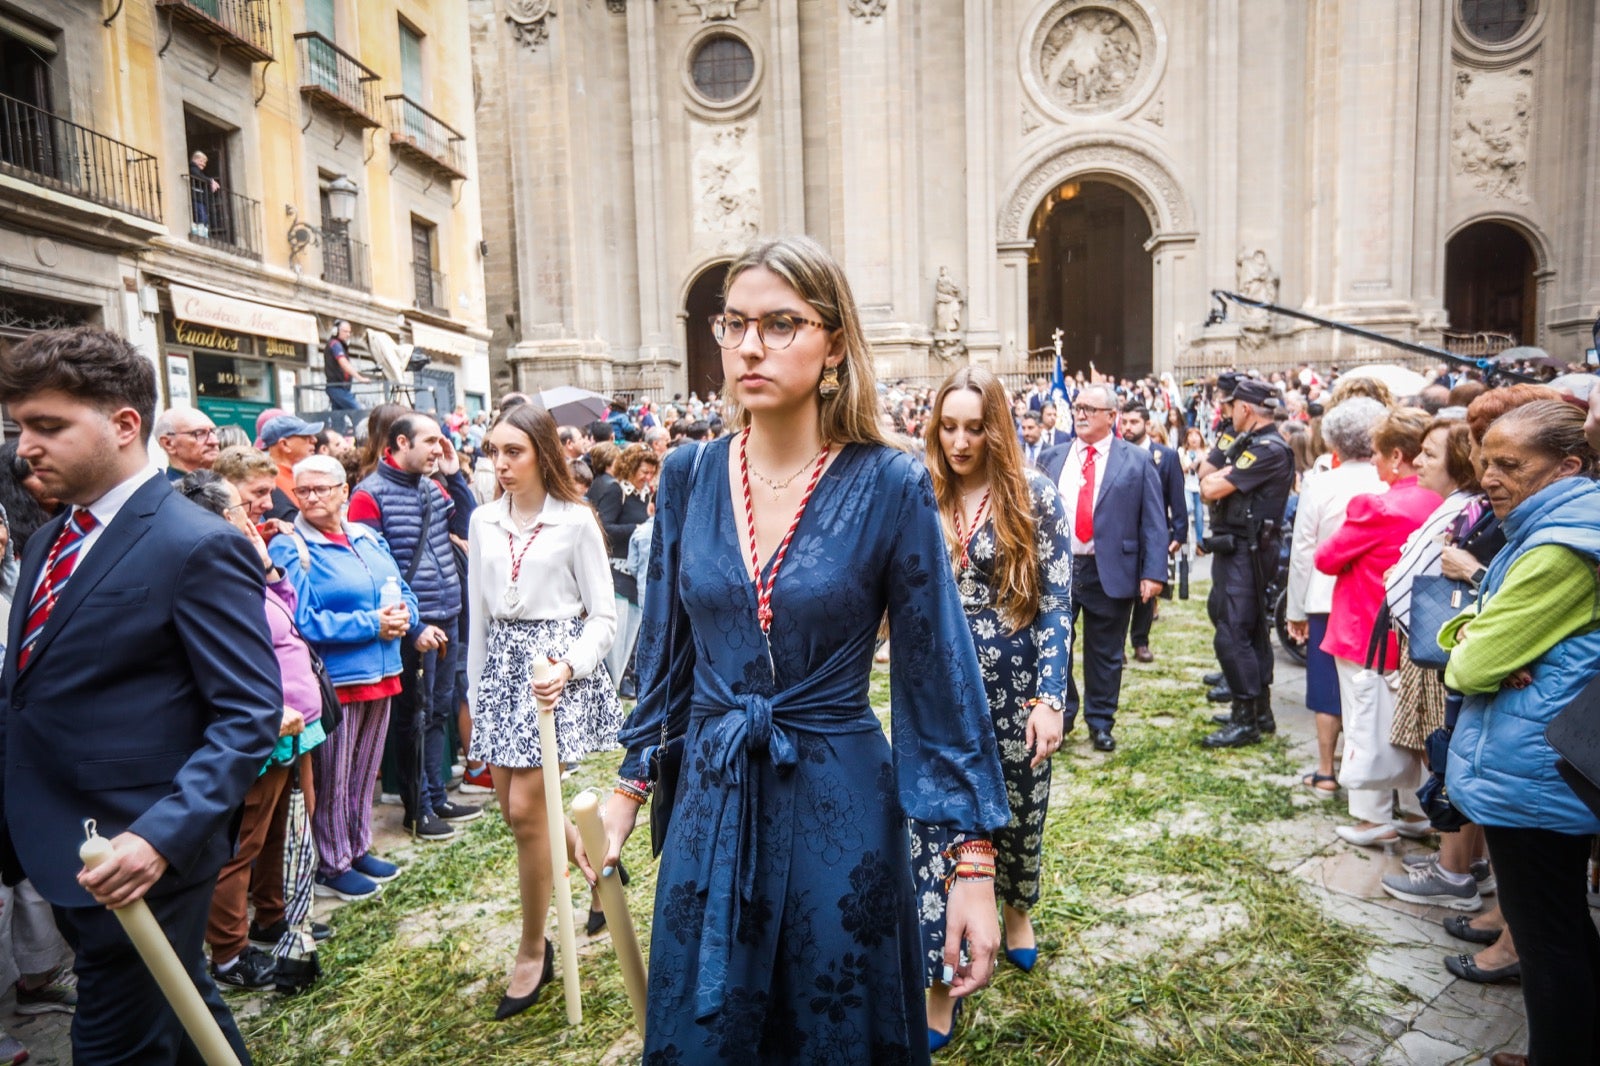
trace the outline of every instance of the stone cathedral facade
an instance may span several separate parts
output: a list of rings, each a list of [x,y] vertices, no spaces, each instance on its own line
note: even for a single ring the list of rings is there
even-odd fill
[[[1225,366],[1393,360],[1398,353],[1293,319],[1236,309],[1208,325],[1212,289],[1226,289],[1425,343],[1476,353],[1527,343],[1582,361],[1600,298],[1600,26],[1592,0],[653,0],[470,0],[488,311],[499,388],[567,384],[659,395],[717,388],[722,371],[708,328],[726,262],[756,235],[809,232],[845,263],[883,376],[933,381],[968,359],[1013,373],[1046,365],[1058,329],[1068,370],[1193,375]]]

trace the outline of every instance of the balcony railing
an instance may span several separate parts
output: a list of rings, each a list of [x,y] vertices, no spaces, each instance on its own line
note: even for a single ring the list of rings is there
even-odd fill
[[[392,150],[424,166],[438,171],[450,179],[466,179],[466,167],[463,135],[404,95],[390,95],[384,97]]]
[[[0,93],[0,171],[42,186],[152,221],[161,221],[160,192],[156,158],[97,132],[12,97]]]
[[[321,238],[322,260],[322,280],[328,283],[367,292],[371,291],[369,266],[370,253],[367,245],[350,237],[347,233],[331,228],[325,228]]]
[[[442,315],[447,314],[445,276],[425,262],[413,260],[414,298],[414,306],[419,309]]]
[[[295,35],[299,73],[299,91],[312,102],[351,119],[364,128],[380,127],[377,87],[380,76],[318,32],[305,32]]]
[[[259,202],[234,192],[207,177],[186,173],[180,177],[180,186],[185,192],[189,207],[189,236],[191,240],[233,253],[256,259],[262,258],[261,224],[261,210]]]
[[[267,0],[156,0],[156,7],[167,9],[173,21],[180,21],[200,33],[215,39],[224,47],[253,62],[266,62],[273,59],[273,40],[270,7]]]

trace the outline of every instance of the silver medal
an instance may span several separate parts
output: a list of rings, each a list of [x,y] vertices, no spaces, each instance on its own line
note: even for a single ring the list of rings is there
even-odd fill
[[[977,584],[971,571],[963,571],[958,581],[958,591],[962,598],[969,600],[976,598],[978,590]]]
[[[522,604],[522,596],[519,590],[515,585],[507,588],[503,596],[503,604],[506,610],[511,612],[515,612],[519,610]]]

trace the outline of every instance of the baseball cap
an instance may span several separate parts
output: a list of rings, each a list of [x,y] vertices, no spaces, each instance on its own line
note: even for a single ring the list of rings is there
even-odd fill
[[[266,449],[289,437],[298,436],[315,436],[321,432],[325,423],[308,423],[295,416],[286,414],[277,416],[269,420],[261,427],[259,440],[261,448]]]
[[[1278,392],[1267,382],[1253,379],[1238,381],[1233,391],[1232,398],[1236,401],[1269,408],[1279,406]]]

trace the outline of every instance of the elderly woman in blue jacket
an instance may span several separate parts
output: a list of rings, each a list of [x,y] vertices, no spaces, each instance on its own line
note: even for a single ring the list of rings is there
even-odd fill
[[[1467,695],[1450,746],[1446,772],[1450,797],[1463,814],[1484,827],[1498,879],[1503,913],[1520,953],[1529,1038],[1529,1062],[1536,1065],[1600,1062],[1600,938],[1589,915],[1583,884],[1591,836],[1600,831],[1600,821],[1567,786],[1556,769],[1557,756],[1544,738],[1545,727],[1600,671],[1600,488],[1592,479],[1596,456],[1583,436],[1584,413],[1560,401],[1541,401],[1514,409],[1493,423],[1482,442],[1483,487],[1507,540],[1482,577],[1479,607],[1444,627],[1440,645],[1452,650],[1445,683]]]
[[[275,537],[269,550],[275,564],[287,574],[297,594],[296,625],[323,658],[339,694],[343,718],[338,730],[313,752],[316,795],[311,824],[320,862],[315,880],[316,894],[350,900],[373,897],[382,883],[398,875],[398,867],[371,855],[371,787],[381,757],[392,697],[400,690],[401,638],[424,644],[441,638],[435,628],[421,624],[417,603],[380,534],[361,524],[342,520],[348,489],[344,466],[329,456],[311,456],[294,465],[295,492],[300,508],[292,532]]]

